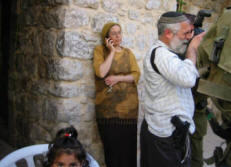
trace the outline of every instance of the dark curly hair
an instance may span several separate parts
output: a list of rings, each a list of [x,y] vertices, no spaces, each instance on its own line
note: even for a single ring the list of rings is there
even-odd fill
[[[78,140],[77,137],[78,137],[78,133],[76,129],[72,126],[70,126],[70,127],[59,130],[56,135],[55,139],[51,142],[50,143],[48,149],[47,158],[44,163],[44,167],[51,167],[54,162],[55,158],[64,153],[69,154],[74,154],[75,158],[79,160],[79,161],[83,166],[84,167],[89,167],[89,163],[87,159],[85,158],[87,157],[86,152],[82,145]]]

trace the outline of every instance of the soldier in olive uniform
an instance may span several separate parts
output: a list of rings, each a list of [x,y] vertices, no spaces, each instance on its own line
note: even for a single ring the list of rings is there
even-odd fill
[[[226,8],[220,17],[214,25],[213,25],[204,38],[204,39],[199,48],[199,56],[197,59],[197,65],[201,71],[206,71],[205,75],[203,75],[199,81],[198,87],[197,91],[208,96],[212,97],[212,101],[221,113],[222,117],[222,124],[220,125],[213,116],[211,112],[207,112],[208,114],[208,119],[214,133],[226,140],[227,147],[225,148],[224,153],[217,154],[219,151],[215,150],[213,159],[215,162],[217,167],[231,167],[231,18],[231,8]]]

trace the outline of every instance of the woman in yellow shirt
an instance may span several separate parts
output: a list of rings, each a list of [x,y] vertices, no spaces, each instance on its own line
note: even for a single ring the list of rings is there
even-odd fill
[[[122,38],[121,26],[117,23],[110,22],[110,23],[105,24],[102,30],[102,38],[103,44],[96,47],[94,51],[94,62],[96,93],[95,105],[97,122],[100,134],[104,147],[105,159],[107,167],[136,167],[137,133],[138,100],[137,85],[140,75],[140,71],[134,55],[130,49],[121,46]]]

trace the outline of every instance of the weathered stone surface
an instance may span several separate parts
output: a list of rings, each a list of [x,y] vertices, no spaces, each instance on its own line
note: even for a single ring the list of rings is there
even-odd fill
[[[149,0],[146,5],[146,9],[150,10],[155,9],[159,9],[161,5],[161,0]]]
[[[21,16],[24,22],[24,25],[31,26],[33,26],[39,24],[39,19],[41,8],[40,6],[35,6],[30,8],[29,8],[21,14],[23,16]],[[35,11],[37,12],[34,12]]]
[[[139,60],[143,60],[141,59],[144,58],[145,55],[143,55],[140,53],[135,52],[134,54],[137,61]]]
[[[138,9],[146,8],[145,7],[145,1],[143,0],[129,0],[129,5],[134,6]]]
[[[108,12],[114,13],[115,12],[120,8],[120,3],[119,3],[115,0],[103,0],[102,5],[103,8]]]
[[[67,9],[63,7],[58,7],[49,9],[48,8],[43,10],[41,16],[41,23],[47,28],[58,28],[56,29],[64,28],[64,25],[65,15],[67,11]]]
[[[37,119],[42,117],[43,111],[44,101],[42,97],[36,96],[28,96],[27,101],[25,107],[26,110],[29,114],[30,119],[37,120]]]
[[[61,56],[66,57],[72,57],[82,59],[89,59],[93,57],[92,53],[91,55],[90,53],[88,43],[86,42],[81,34],[77,32],[71,32],[65,31],[67,32],[60,32],[58,35],[56,46],[56,48]]]
[[[88,105],[86,111],[83,116],[83,120],[87,122],[92,122],[93,119],[94,121],[95,117],[95,105],[92,103],[88,103]]]
[[[95,85],[89,85],[85,86],[85,88],[87,97],[91,98],[95,98]]]
[[[42,140],[45,144],[46,143],[50,142],[53,138],[54,136],[53,137],[51,136],[52,130],[50,131],[48,131],[44,128],[43,127],[45,123],[43,121],[42,124],[37,124],[39,123],[35,122],[31,125],[30,124],[30,129],[32,129],[30,133],[30,139],[36,143],[36,142],[41,143]]]
[[[46,121],[54,124],[55,123],[59,120],[57,120],[58,118],[58,113],[57,109],[55,105],[51,105],[54,103],[50,103],[50,102],[47,98],[46,101],[44,103],[43,109],[43,113],[42,117],[41,117],[43,121]]]
[[[41,17],[41,21],[45,27],[50,28],[58,28],[56,29],[65,28],[77,28],[83,26],[85,26],[89,24],[89,17],[87,13],[83,10],[78,8],[73,8],[59,7],[55,7],[57,8],[48,9],[44,10],[44,11]]]
[[[146,45],[147,37],[143,35],[139,35],[137,39],[136,40],[137,47],[138,47],[140,51],[141,49],[141,51],[145,49],[146,47]]]
[[[100,45],[102,43],[101,40],[101,39],[98,35],[87,32],[82,32],[83,38],[88,44],[89,49],[89,53],[90,57],[88,58],[92,59],[93,57],[93,53],[95,46]],[[92,65],[90,68],[91,70]],[[88,69],[89,71],[89,68]]]
[[[64,4],[68,5],[72,3],[73,0],[49,0],[45,0],[45,3],[47,1],[48,4],[53,5],[60,4]]]
[[[41,46],[42,54],[47,57],[53,57],[55,54],[55,50],[53,49],[55,49],[56,33],[53,31],[47,30],[49,31],[44,31],[41,35],[41,40],[40,38],[41,44]]]
[[[40,54],[41,51],[40,46],[38,35],[38,32],[29,27],[27,27],[22,30],[22,33],[18,34],[18,38],[21,39],[17,41],[19,45],[17,46],[19,47],[15,48],[17,51],[17,53],[19,53],[27,55],[33,56],[37,54]]]
[[[83,85],[72,84],[68,83],[60,82],[56,82],[53,86],[49,88],[49,93],[53,95],[53,96],[62,97],[68,97],[66,98],[75,97],[79,97],[84,95],[85,93],[85,89]]]
[[[47,66],[48,72],[48,77],[55,80],[64,80],[75,81],[81,79],[83,75],[83,67],[82,63],[76,60],[69,59],[65,58],[61,59],[52,59],[48,62]]]
[[[100,1],[98,0],[74,0],[74,4],[75,4],[81,7],[85,7],[90,8],[97,9],[99,6]]]
[[[48,94],[48,90],[50,89],[52,83],[48,81],[42,80],[43,79],[36,81],[33,82],[31,88],[30,93],[32,93],[32,94],[41,96],[42,95],[46,95]]]
[[[130,34],[131,35],[136,33],[137,27],[137,25],[133,23],[128,24],[126,25],[126,29],[129,35]]]
[[[37,71],[38,65],[38,60],[37,62],[38,58],[36,57],[31,57],[31,55],[26,55],[24,58],[24,72],[26,72],[25,76],[26,74],[25,78],[31,79],[32,78],[36,78],[38,70]]]
[[[73,99],[55,99],[49,98],[51,99],[47,99],[46,104],[46,112],[51,112],[56,111],[55,115],[56,117],[56,121],[61,122],[68,122],[71,120],[76,120],[77,117],[81,118],[84,112],[83,112],[84,110],[83,105],[78,102],[77,100]]]
[[[177,5],[176,6],[176,1],[174,0],[166,0],[162,1],[163,5],[162,5],[165,10],[168,11],[176,11]],[[192,5],[188,5],[186,6],[190,6]]]
[[[131,48],[133,47],[133,40],[135,40],[131,37],[126,37],[124,36],[122,41],[122,45],[126,47]]]
[[[21,5],[22,9],[26,9],[38,3],[35,1],[39,1],[37,0],[23,0],[21,3]]]
[[[115,15],[100,13],[96,15],[93,19],[92,27],[94,32],[101,32],[102,28],[104,25],[106,23],[110,21],[114,22],[118,22],[119,20]]]
[[[140,16],[140,15],[139,11],[133,10],[129,10],[129,11],[128,15],[129,19],[133,20],[137,20]]]
[[[64,22],[63,24],[65,28],[77,28],[83,26],[85,26],[89,24],[89,17],[87,13],[85,12],[87,11],[82,10],[78,8],[79,9],[68,9],[65,14]]]
[[[141,22],[145,24],[152,25],[154,21],[154,18],[152,14],[150,13],[145,14],[141,19]],[[154,28],[153,27],[153,29],[154,29]]]

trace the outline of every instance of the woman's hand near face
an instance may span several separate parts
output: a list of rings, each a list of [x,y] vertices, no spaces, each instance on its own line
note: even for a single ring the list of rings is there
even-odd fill
[[[105,38],[105,42],[106,46],[110,51],[111,52],[115,52],[115,48],[114,45],[113,40],[112,40],[109,38]]]

